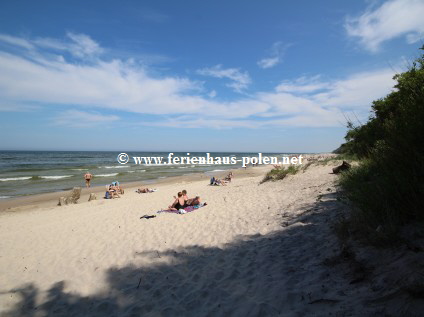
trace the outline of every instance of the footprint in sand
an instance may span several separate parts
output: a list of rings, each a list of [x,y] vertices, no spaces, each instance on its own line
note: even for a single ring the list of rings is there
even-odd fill
[[[101,313],[106,313],[111,311],[112,310],[112,306],[109,302],[105,301],[101,303],[97,306],[96,310]]]
[[[230,281],[231,280],[238,278],[240,275],[240,274],[239,270],[235,269],[234,269],[229,277]]]
[[[196,273],[193,277],[193,279],[192,277],[193,282],[197,283],[198,282],[200,278],[199,274]]]
[[[157,290],[153,293],[153,297],[157,298],[162,296],[162,294],[161,290],[157,289],[159,290]]]
[[[201,296],[203,298],[208,298],[209,296],[209,292],[207,291],[202,291]]]
[[[219,281],[224,277],[224,272],[222,271],[220,271],[216,273],[214,279],[214,280]]]

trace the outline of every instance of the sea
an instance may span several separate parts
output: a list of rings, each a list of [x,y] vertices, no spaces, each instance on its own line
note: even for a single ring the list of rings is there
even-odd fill
[[[147,164],[143,161],[138,164],[134,163],[133,157],[163,157],[166,162],[170,152],[127,152],[130,159],[127,164],[119,164],[117,160],[120,152],[56,151],[0,151],[0,199],[10,199],[15,197],[69,190],[76,186],[85,186],[84,175],[87,171],[94,175],[91,186],[104,186],[118,180],[122,184],[129,182],[139,182],[152,183],[156,180],[176,176],[188,175],[195,173],[205,173],[210,175],[230,169],[242,168],[242,157],[258,157],[258,153],[244,153],[210,152],[210,157],[235,157],[236,164]],[[172,157],[206,157],[208,153],[204,152],[174,153]],[[263,156],[274,157],[280,157],[293,153],[262,153]]]

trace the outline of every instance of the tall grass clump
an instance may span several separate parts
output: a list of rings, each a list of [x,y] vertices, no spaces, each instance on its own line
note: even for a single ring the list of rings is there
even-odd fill
[[[296,174],[299,170],[299,167],[293,166],[295,165],[291,165],[286,168],[275,168],[268,172],[260,183],[261,184],[268,181],[273,181],[280,180],[284,179],[287,175],[291,174],[292,175]]]
[[[373,234],[377,231],[387,237],[394,237],[401,226],[407,223],[424,221],[424,55],[415,61],[407,71],[393,77],[397,82],[395,90],[384,98],[373,102],[372,115],[366,124],[355,127],[349,123],[350,129],[345,137],[347,141],[342,147],[344,153],[356,155],[363,160],[360,166],[344,174],[341,178],[340,183],[346,190],[347,196],[359,209],[354,215],[359,227],[369,234]]]

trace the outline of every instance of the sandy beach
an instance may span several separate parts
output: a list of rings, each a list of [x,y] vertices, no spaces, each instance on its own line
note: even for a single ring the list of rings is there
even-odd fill
[[[402,255],[371,249],[361,249],[352,260],[342,254],[343,248],[332,226],[349,208],[339,197],[336,181],[337,177],[330,170],[341,161],[332,161],[327,164],[314,164],[294,175],[290,175],[281,181],[259,184],[271,166],[256,167],[237,171],[233,182],[227,186],[208,186],[209,180],[204,174],[153,184],[159,191],[148,194],[137,194],[134,187],[128,187],[121,199],[105,200],[87,201],[88,190],[77,205],[56,206],[58,195],[42,200],[5,206],[0,214],[0,316],[329,316],[364,316],[393,314],[399,316],[403,313],[417,311],[422,302],[416,301],[401,288],[400,281],[415,279],[409,270],[391,274],[402,263],[414,267],[421,260],[405,251]],[[190,197],[199,195],[208,205],[186,214],[155,213],[171,204],[173,195],[185,188]],[[150,219],[139,219],[145,214],[157,216]],[[373,270],[372,278],[367,275],[370,266]]]
[[[294,1],[71,1],[0,1],[0,122],[2,133],[0,140],[0,317],[424,317],[424,0]],[[227,186],[219,182],[227,177]]]

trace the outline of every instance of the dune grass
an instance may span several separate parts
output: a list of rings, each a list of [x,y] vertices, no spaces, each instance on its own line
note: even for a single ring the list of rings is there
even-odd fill
[[[260,183],[260,184],[264,183],[268,181],[275,181],[284,179],[287,175],[293,175],[297,173],[300,169],[300,166],[291,165],[289,167],[283,168],[272,169],[272,170],[268,172]]]

